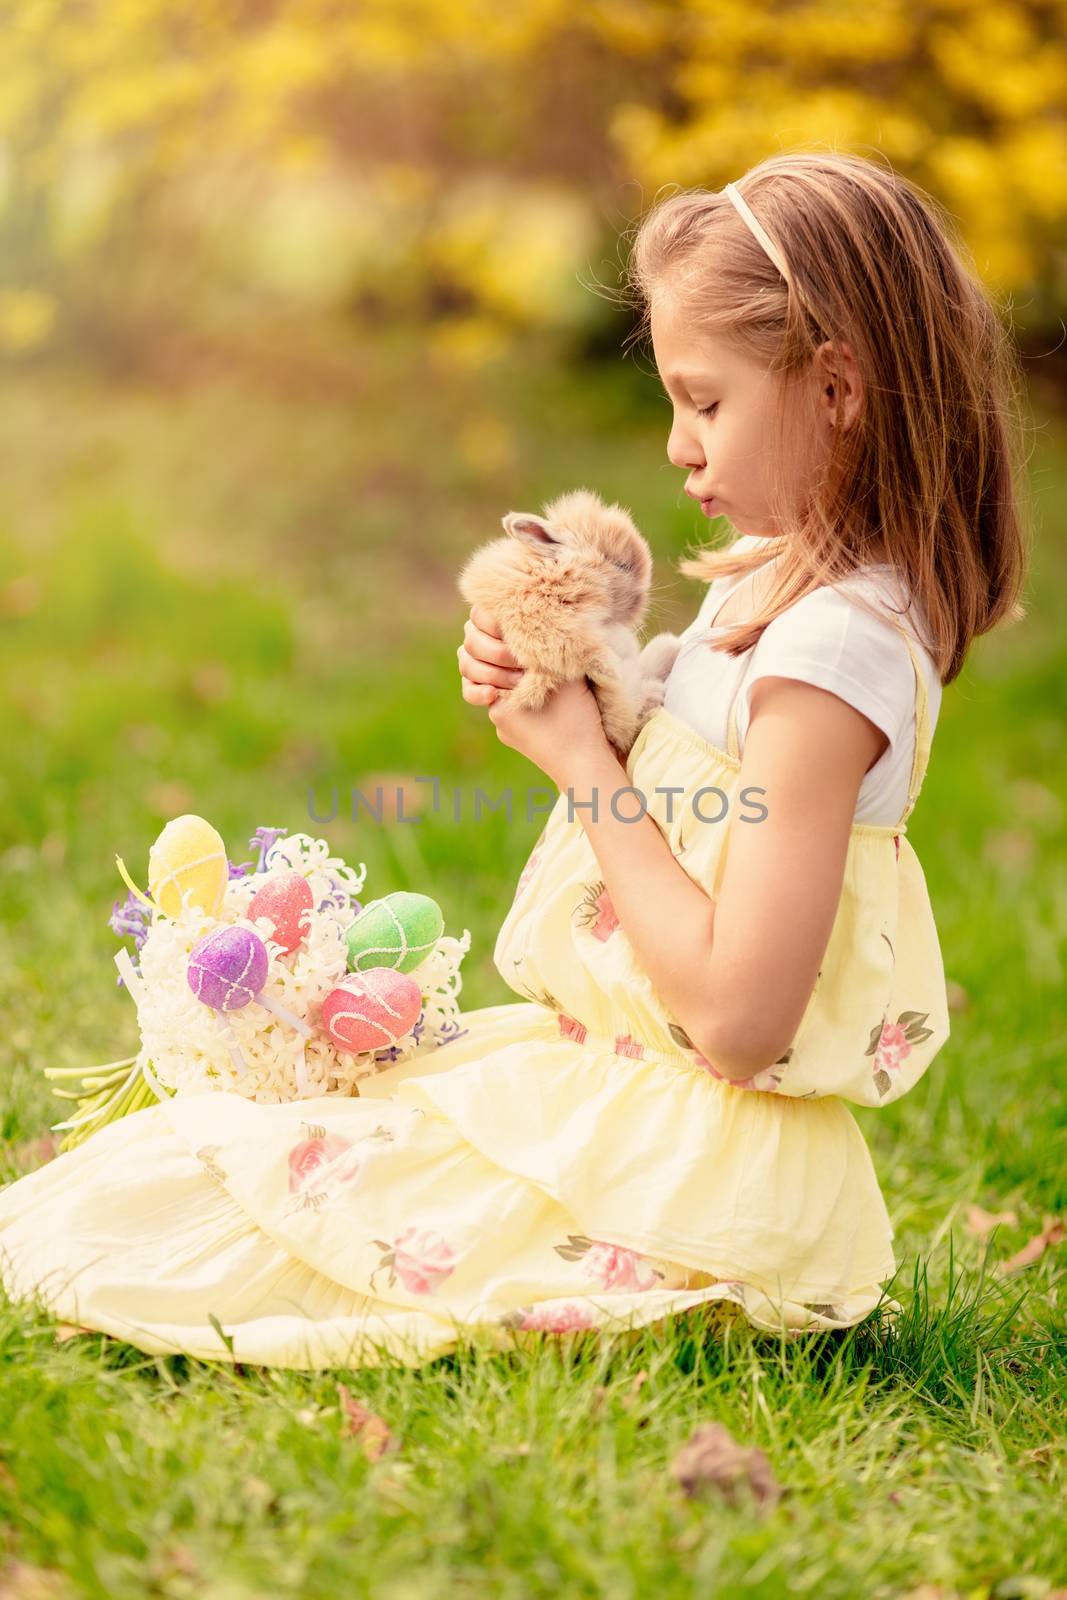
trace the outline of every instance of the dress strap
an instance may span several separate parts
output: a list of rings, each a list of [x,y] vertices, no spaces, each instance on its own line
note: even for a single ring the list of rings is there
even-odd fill
[[[903,636],[911,658],[916,681],[915,718],[915,747],[906,804],[898,824],[898,831],[906,831],[905,824],[915,806],[927,769],[931,746],[928,698],[925,676],[910,633],[901,623],[892,623]]]
[[[928,699],[925,677],[909,631],[900,622],[891,623],[902,636],[909,651],[915,676],[915,747],[905,808],[896,826],[897,831],[906,832],[905,823],[915,806],[927,768],[931,745]],[[727,749],[731,758],[736,761],[740,759],[737,723],[738,708],[747,672],[746,667],[732,699],[728,718]]]
[[[734,761],[740,761],[739,740],[737,726],[737,718],[738,708],[747,675],[749,656],[731,701],[728,717],[727,736],[727,752]]]

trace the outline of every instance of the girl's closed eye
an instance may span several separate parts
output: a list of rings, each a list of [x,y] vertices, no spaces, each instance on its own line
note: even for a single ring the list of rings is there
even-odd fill
[[[706,407],[696,409],[699,416],[706,416],[710,415],[717,410],[720,402],[717,401]]]

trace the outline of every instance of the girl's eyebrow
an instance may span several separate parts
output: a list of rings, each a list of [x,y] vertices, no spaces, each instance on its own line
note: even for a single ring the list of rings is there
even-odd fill
[[[695,384],[700,385],[707,382],[714,384],[715,380],[711,374],[705,373],[695,373],[691,375],[680,372],[661,375],[661,383],[667,386],[674,382],[684,388],[689,384]]]

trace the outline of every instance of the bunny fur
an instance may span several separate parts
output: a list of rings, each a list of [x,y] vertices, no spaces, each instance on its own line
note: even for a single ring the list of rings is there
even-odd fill
[[[606,736],[624,759],[644,722],[663,702],[665,680],[679,651],[680,639],[672,633],[659,633],[641,649],[634,630],[646,613],[652,573],[652,552],[624,506],[606,503],[593,491],[581,487],[546,503],[541,515],[508,511],[501,521],[508,534],[476,549],[459,575],[458,586],[463,598],[495,616],[504,642],[525,673],[507,695],[508,704],[537,711],[560,684],[586,676],[597,700]]]

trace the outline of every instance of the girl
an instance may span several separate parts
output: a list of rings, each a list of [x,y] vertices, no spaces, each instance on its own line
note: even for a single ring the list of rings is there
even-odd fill
[[[757,1328],[792,1331],[853,1325],[877,1309],[895,1265],[891,1222],[851,1102],[883,1106],[911,1088],[950,1034],[943,966],[923,873],[905,832],[926,768],[943,685],[958,675],[972,637],[1016,616],[1025,555],[1015,499],[1014,357],[993,310],[924,199],[893,173],[854,157],[799,154],[769,159],[722,193],[677,192],[643,219],[633,250],[634,285],[674,414],[667,453],[708,515],[727,514],[741,536],[725,557],[703,553],[681,570],[711,580],[656,711],[622,764],[605,740],[588,686],[569,683],[537,714],[507,709],[516,670],[489,616],[472,612],[458,654],[466,701],[485,706],[500,738],[536,763],[561,789],[497,937],[493,960],[520,1000],[465,1013],[466,1035],[380,1073],[357,1098],[262,1106],[231,1093],[182,1096],[120,1120],[0,1194],[0,1253],[8,1293],[39,1296],[58,1316],[153,1350],[300,1367],[430,1359],[475,1330],[503,1348],[520,1329],[634,1328],[718,1299],[734,1301]]]

